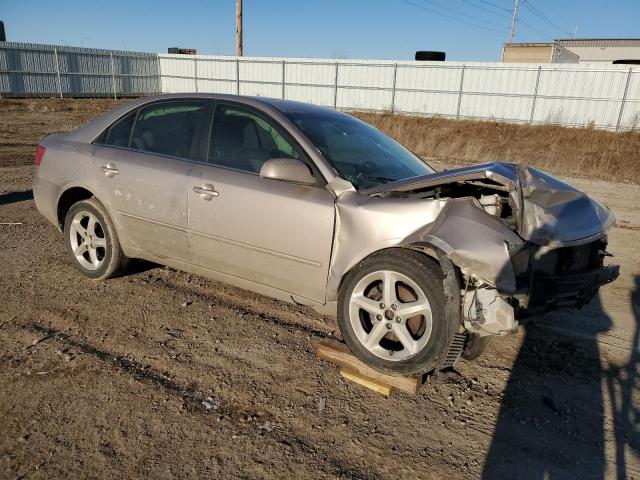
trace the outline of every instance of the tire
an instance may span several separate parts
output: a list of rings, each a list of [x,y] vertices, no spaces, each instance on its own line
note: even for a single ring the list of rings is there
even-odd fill
[[[416,51],[415,56],[415,61],[445,61],[446,56],[446,52],[436,51]]]
[[[482,337],[475,335],[470,335],[468,339],[463,352],[462,357],[467,360],[474,360],[480,357],[486,348],[491,342],[491,337],[487,336]]]
[[[65,249],[71,262],[83,275],[96,280],[102,280],[119,275],[124,271],[128,263],[128,259],[122,251],[114,225],[103,205],[95,198],[80,201],[71,206],[65,217],[64,230],[64,239]]]
[[[444,356],[456,327],[454,318],[446,315],[446,299],[443,286],[444,276],[438,264],[428,256],[413,250],[394,248],[373,255],[362,261],[347,274],[340,288],[338,302],[338,323],[344,340],[356,357],[369,366],[379,371],[395,375],[409,375],[427,373],[437,368]],[[412,303],[413,312],[409,310],[405,303]],[[384,303],[385,298],[392,302],[391,306]],[[385,283],[395,288],[384,289]]]

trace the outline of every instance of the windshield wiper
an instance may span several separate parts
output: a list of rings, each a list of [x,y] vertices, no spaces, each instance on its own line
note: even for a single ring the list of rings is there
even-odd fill
[[[396,181],[397,180],[381,176],[366,176],[365,174],[364,178],[375,181],[385,183]]]

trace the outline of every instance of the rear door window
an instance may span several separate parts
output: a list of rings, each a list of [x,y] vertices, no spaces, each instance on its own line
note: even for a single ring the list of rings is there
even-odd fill
[[[136,122],[131,140],[130,148],[141,151],[191,159],[196,159],[198,150],[197,137],[205,115],[205,103],[198,101],[183,102],[166,102],[154,104],[141,109]]]
[[[121,147],[128,147],[132,127],[135,119],[136,111],[133,111],[113,124],[108,131],[104,143],[106,145]]]

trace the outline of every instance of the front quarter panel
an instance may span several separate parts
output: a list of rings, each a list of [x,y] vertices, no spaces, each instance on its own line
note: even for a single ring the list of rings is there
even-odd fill
[[[344,275],[362,260],[374,252],[387,248],[400,247],[430,246],[440,250],[465,274],[474,274],[486,282],[504,291],[515,291],[515,277],[505,239],[521,245],[522,240],[499,220],[485,212],[473,198],[448,199],[418,199],[369,197],[350,191],[341,195],[336,203],[336,235],[328,282],[327,297],[329,301],[336,300],[340,283]]]
[[[330,266],[327,293],[327,300],[332,301],[337,299],[337,293],[343,276],[359,262],[376,251],[402,245],[405,239],[421,227],[434,221],[445,204],[443,200],[417,200],[402,198],[385,198],[364,196],[352,190],[348,190],[338,196],[336,203],[336,228],[333,253]]]

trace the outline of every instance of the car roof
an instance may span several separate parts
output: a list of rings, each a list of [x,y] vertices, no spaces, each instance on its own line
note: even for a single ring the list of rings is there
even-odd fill
[[[285,114],[294,113],[307,113],[330,114],[341,113],[331,108],[297,101],[263,97],[249,97],[255,100],[260,101],[273,107]]]
[[[168,93],[160,95],[142,97],[117,107],[96,118],[68,135],[74,137],[80,141],[90,142],[102,131],[119,118],[132,110],[153,102],[175,99],[195,99],[199,98],[232,102],[236,102],[281,115],[283,118],[292,113],[315,113],[321,115],[346,115],[333,109],[301,102],[257,96],[250,96],[229,94],[207,93]]]
[[[120,105],[101,115],[74,131],[64,134],[68,139],[83,143],[90,143],[102,132],[116,121],[135,109],[154,102],[176,99],[206,99],[235,102],[256,108],[269,114],[277,120],[288,127],[298,142],[302,144],[323,174],[327,181],[334,177],[333,167],[323,158],[317,154],[315,145],[301,132],[295,126],[286,115],[290,113],[308,113],[313,112],[323,115],[346,115],[332,109],[300,102],[255,96],[243,96],[228,94],[204,93],[170,93],[159,95],[143,97]]]
[[[169,93],[155,96],[141,98],[139,103],[144,103],[166,99],[177,98],[204,98],[216,100],[222,100],[233,101],[253,105],[260,104],[271,107],[285,114],[294,113],[306,113],[333,114],[337,112],[332,108],[317,105],[298,101],[258,96],[211,93],[177,93],[175,94]]]

